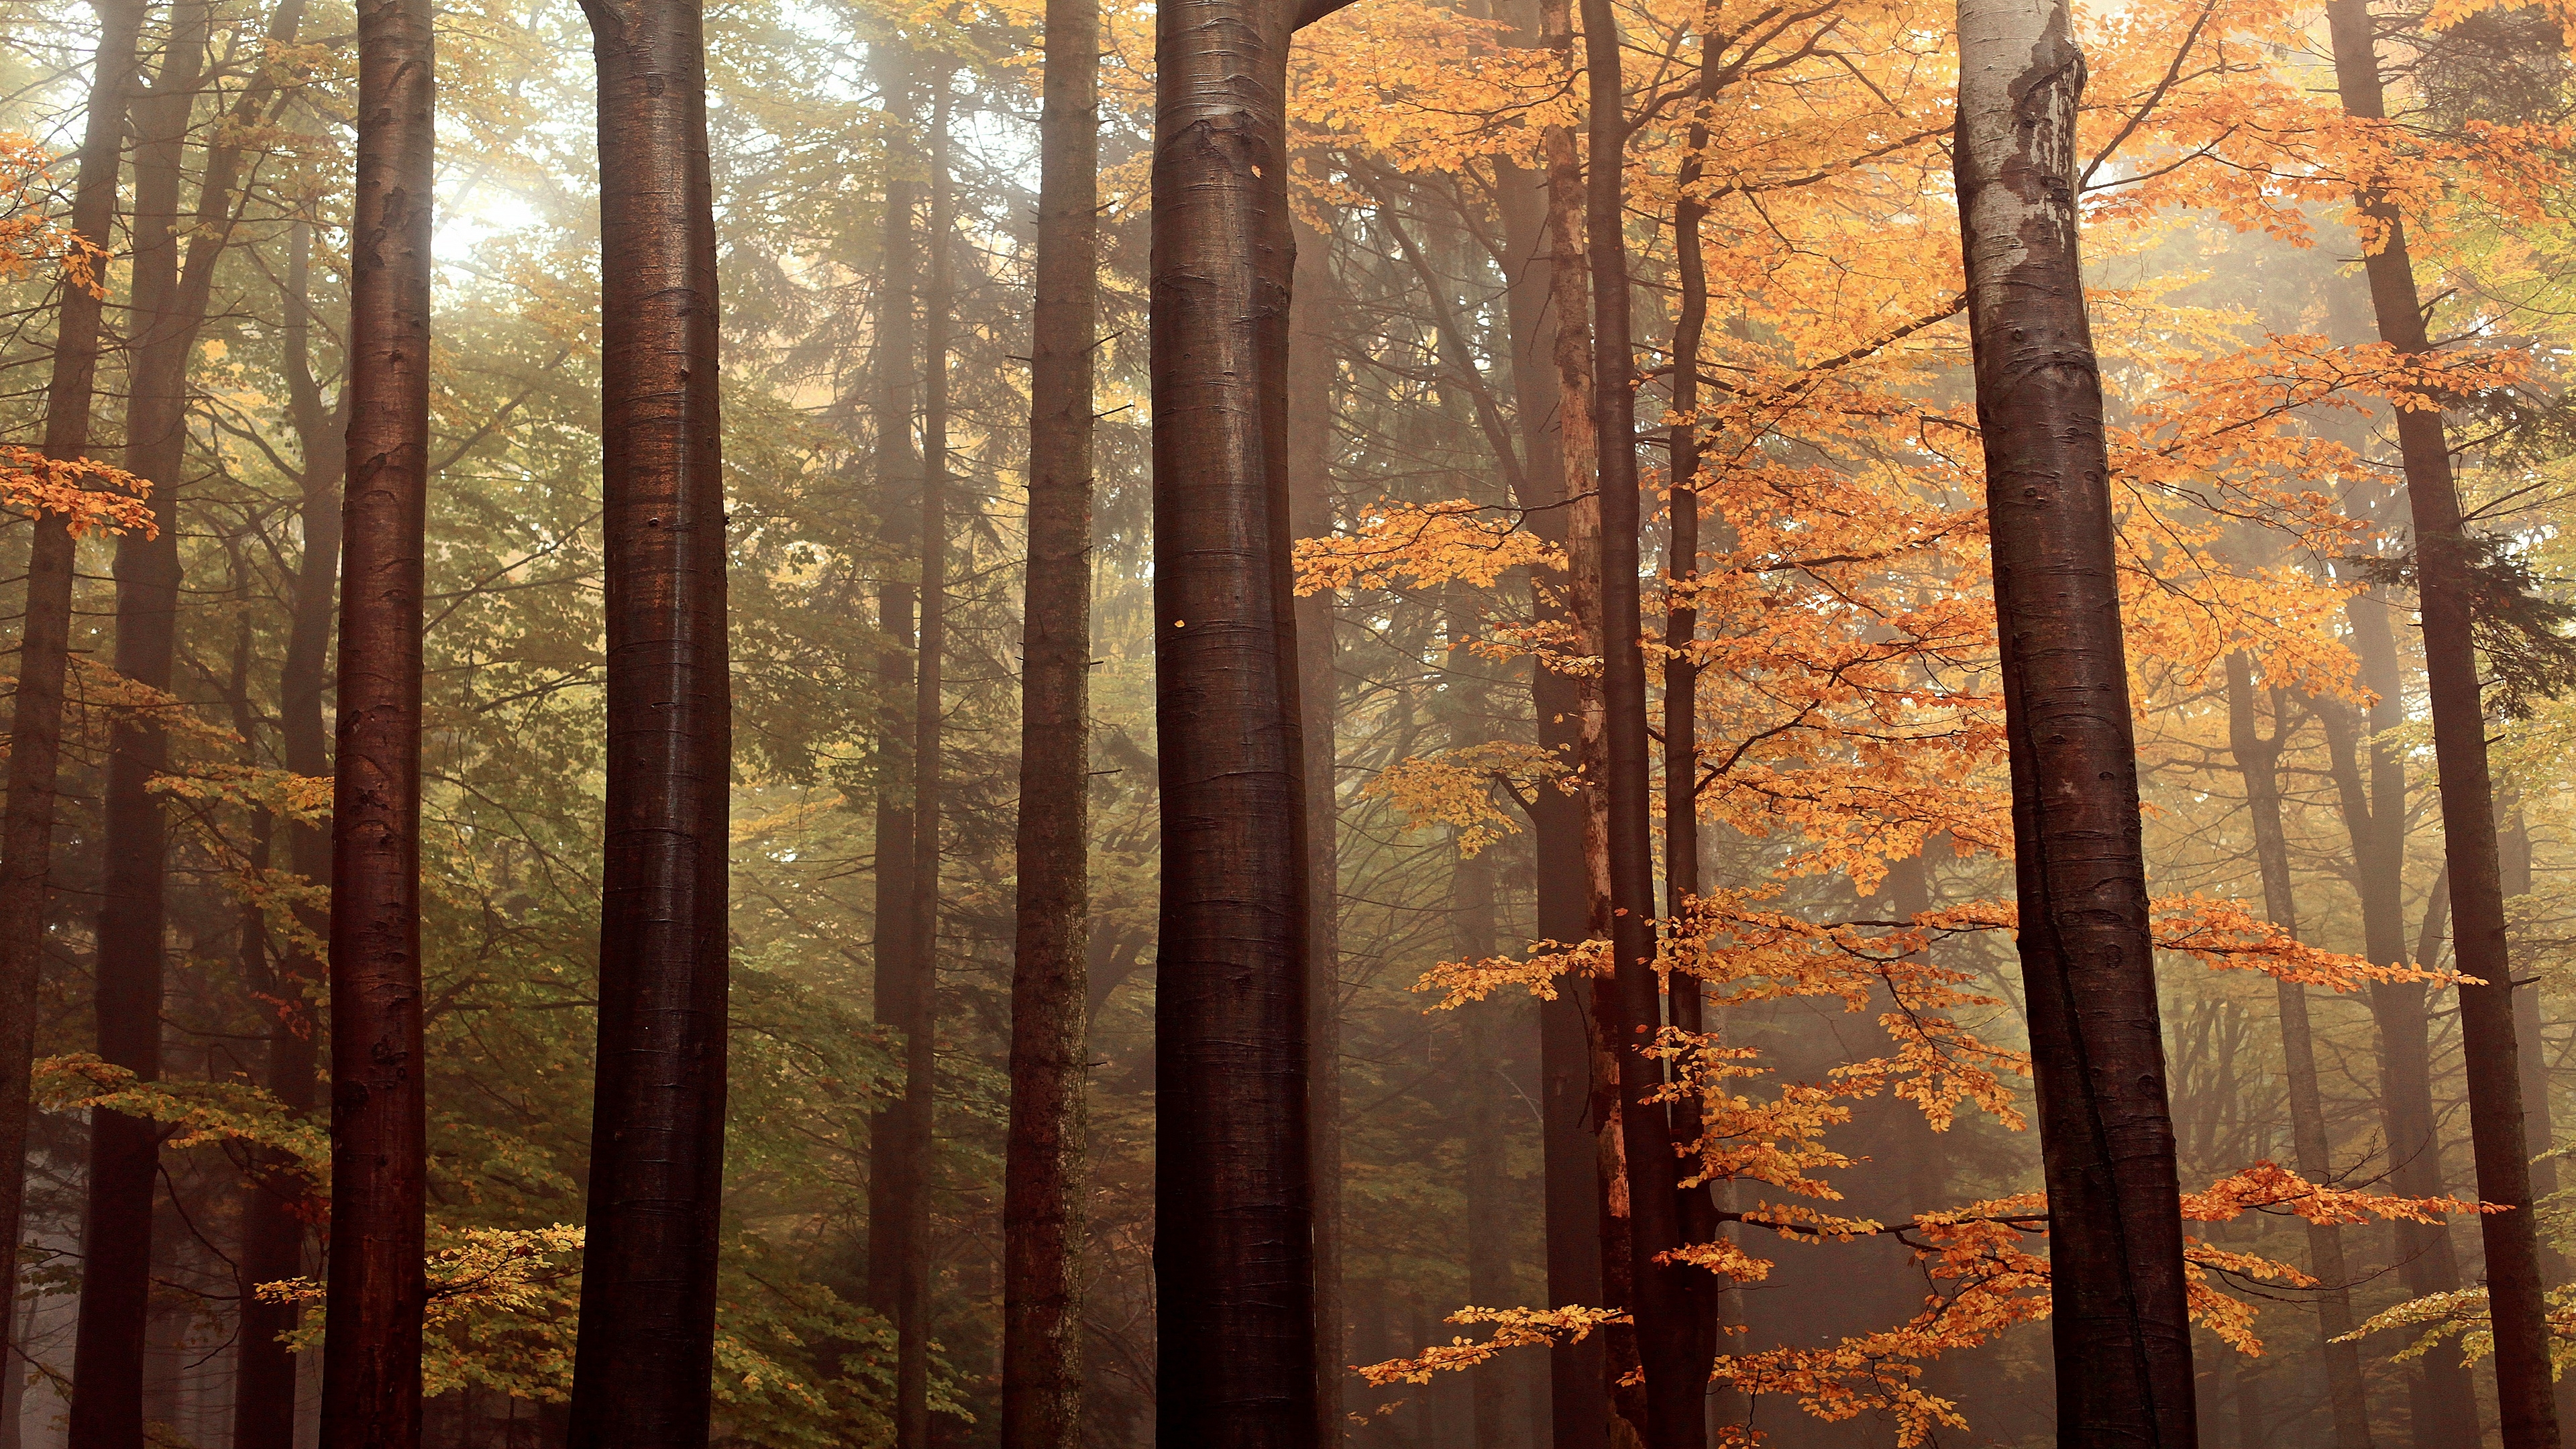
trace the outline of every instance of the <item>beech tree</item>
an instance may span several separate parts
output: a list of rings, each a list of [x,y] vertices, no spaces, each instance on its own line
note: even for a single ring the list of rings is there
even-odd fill
[[[631,1449],[704,1444],[709,1427],[725,1129],[729,952],[727,913],[731,708],[726,600],[728,546],[718,404],[718,304],[702,12],[694,0],[588,0],[597,71],[601,190],[603,462],[607,651],[606,828],[600,926],[600,1002],[585,1260],[568,1438],[575,1449]]]
[[[30,546],[5,799],[5,835],[0,835],[0,1241],[12,1254],[0,1296],[0,1364],[10,1363],[17,1298],[16,1245],[21,1241],[29,1109],[26,1083],[33,1066],[62,743],[65,677],[68,668],[76,549],[71,517],[51,512],[37,518]],[[116,210],[123,137],[144,6],[137,0],[103,0],[69,226],[77,236],[99,246],[111,232]],[[57,462],[80,461],[90,450],[104,297],[67,279],[62,289],[45,404],[44,457]]]
[[[1955,160],[2010,749],[2019,937],[2051,1228],[2051,1310],[2061,1443],[2193,1446],[2197,1433],[2178,1183],[2161,1040],[2102,416],[2101,386],[2079,271],[2075,125],[2085,70],[2067,5],[2049,0],[1961,0],[1958,10],[1961,64]]]
[[[328,1443],[408,1449],[420,1443],[427,1139],[420,921],[422,641],[429,426],[435,84],[432,15],[428,0],[373,0],[361,9],[359,120],[349,343],[347,500],[344,508],[332,845],[330,948],[333,1179],[322,1420]]]
[[[2439,408],[2400,403],[2393,411],[2413,532],[2414,563],[2442,812],[2454,951],[2465,980],[2459,986],[2460,1019],[2479,1197],[2512,1210],[2481,1216],[2501,1431],[2506,1449],[2540,1449],[2560,1442],[2531,1178],[2531,1150],[2526,1142],[2493,785],[2487,749],[2488,713],[2480,682],[2474,620],[2478,543],[2465,525]],[[2431,350],[2402,217],[2373,180],[2358,208],[2370,228],[2363,265],[2380,338],[2405,357]],[[2386,120],[2372,16],[2366,0],[2334,0],[2327,7],[2339,96],[2346,114],[2368,121]]]

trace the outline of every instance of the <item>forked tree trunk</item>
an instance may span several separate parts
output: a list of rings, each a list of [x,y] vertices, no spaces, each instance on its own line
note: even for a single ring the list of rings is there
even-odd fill
[[[1288,209],[1284,105],[1287,49],[1295,26],[1331,8],[1297,12],[1280,0],[1199,0],[1158,10],[1151,293],[1157,714],[1163,843],[1157,1002],[1158,1439],[1213,1449],[1314,1445],[1318,1432],[1309,1121],[1310,869],[1288,503],[1286,401],[1294,237]]]
[[[1666,1081],[1661,1059],[1648,1054],[1664,1021],[1658,977],[1649,730],[1641,637],[1639,477],[1636,456],[1628,262],[1625,243],[1624,149],[1627,131],[1616,11],[1609,0],[1585,0],[1582,9],[1588,86],[1590,166],[1586,179],[1585,233],[1593,296],[1593,417],[1598,463],[1604,792],[1613,968],[1604,1025],[1615,1053],[1629,1214],[1630,1299],[1644,1389],[1648,1449],[1694,1449],[1705,1442],[1706,1363],[1697,1359],[1695,1344],[1705,1341],[1704,1306],[1694,1268],[1658,1260],[1683,1244],[1670,1114],[1657,1098]]]
[[[2085,71],[2064,0],[1960,0],[1961,79],[1955,157],[1988,502],[2015,820],[2019,935],[2051,1225],[2052,1307],[2060,1444],[2189,1449],[2197,1435],[2175,1158],[2148,922],[2135,757],[2119,609],[2099,376],[2082,297],[2075,197],[2075,121]]]
[[[285,768],[313,779],[331,774],[328,737],[321,702],[327,677],[340,554],[340,483],[345,463],[345,387],[340,410],[326,412],[310,364],[310,223],[299,220],[291,231],[283,300],[283,345],[290,417],[303,458],[301,521],[303,552],[297,564],[288,639],[279,677],[280,735]],[[298,1310],[252,1297],[256,1286],[301,1275],[307,1222],[299,1213],[305,1188],[273,1156],[245,1215],[240,1276],[245,1286],[236,1362],[234,1449],[292,1449],[297,1410],[295,1357],[281,1338],[296,1326]],[[269,1026],[267,1089],[297,1117],[309,1116],[315,1107],[319,1039],[307,993],[327,967],[303,951],[272,958],[270,994],[277,999]],[[288,866],[307,882],[326,882],[332,865],[328,826],[288,823]],[[299,923],[316,937],[328,939],[328,911],[299,906]]]
[[[718,313],[701,12],[694,0],[585,0],[597,61],[604,291],[603,394],[607,738],[599,1032],[584,1280],[569,1427],[571,1449],[658,1449],[705,1445],[709,1426],[726,1094],[728,789],[730,762],[725,500],[720,457]]]
[[[2294,937],[2299,929],[2277,771],[2286,727],[2282,719],[2285,693],[2272,690],[2274,726],[2269,737],[2259,731],[2251,661],[2239,651],[2226,662],[2231,751],[2244,780],[2268,919]],[[2339,1228],[2311,1221],[2307,1226],[2319,1335],[2338,1449],[2369,1449],[2371,1439],[2357,1344],[2336,1341],[2353,1327],[2349,1282]],[[2333,1172],[2307,1000],[2299,983],[2275,980],[2297,1170],[2311,1182],[2330,1182]]]
[[[360,85],[352,247],[349,402],[332,849],[330,941],[333,1172],[322,1418],[326,1444],[411,1449],[420,1443],[426,1141],[419,871],[423,590],[428,459],[434,91],[430,0],[369,0],[360,6]]]
[[[74,580],[74,542],[65,518],[44,515],[33,524],[7,773],[5,834],[0,834],[0,1254],[0,1374],[16,1380],[16,1248],[21,1240],[29,1095],[39,1003]],[[124,130],[143,8],[141,0],[97,0],[100,29],[70,219],[73,231],[104,248],[113,233]],[[44,455],[59,462],[89,453],[104,299],[66,284],[58,307],[53,365],[46,396]],[[103,287],[108,279],[103,263],[95,280]]]
[[[125,534],[116,548],[116,670],[139,685],[165,691],[172,680],[180,567],[175,494],[185,453],[186,361],[194,330],[181,314],[180,203],[184,142],[201,81],[208,12],[200,0],[176,6],[161,66],[149,92],[135,102],[134,339],[129,375],[125,467],[150,483],[155,535]],[[72,1449],[140,1449],[144,1433],[142,1397],[160,1128],[146,1119],[94,1111],[69,1440]],[[148,783],[167,768],[168,738],[155,715],[133,713],[112,725],[103,815],[103,901],[97,924],[95,1015],[99,1056],[146,1079],[158,1077],[161,1053],[167,825]]]
[[[1005,1158],[1001,1440],[1004,1449],[1074,1449],[1080,1442],[1080,1288],[1087,970],[1090,607],[1095,366],[1098,303],[1098,0],[1048,0],[1045,20],[1040,189],[1033,324],[1028,551],[1023,618],[1022,721],[1016,849],[1016,933],[1011,1007],[1010,1112]]]
[[[2321,708],[2338,800],[2350,838],[2367,955],[2375,962],[2397,966],[2410,960],[2403,910],[2406,803],[2405,766],[2387,733],[2403,722],[2403,678],[2384,599],[2362,595],[2346,605],[2362,682],[2378,696],[2366,720],[2371,734],[2366,778],[2352,718],[2331,703]],[[2378,1043],[2379,1100],[2391,1188],[2406,1196],[2437,1196],[2445,1190],[2429,1057],[2425,985],[2413,982],[2384,982],[2368,988]],[[2408,1378],[2410,1439],[2414,1449],[2471,1449],[2478,1441],[2476,1403],[2470,1376],[2456,1353],[2435,1351],[2420,1358]],[[2461,1280],[2446,1224],[2392,1223],[2392,1258],[2409,1297],[2456,1291]]]
[[[1333,593],[1321,590],[1294,601],[1307,828],[1309,1138],[1313,1197],[1318,1444],[1337,1444],[1343,1437],[1342,1397],[1347,1367],[1340,1249],[1342,1157],[1339,1011],[1338,858],[1334,717],[1338,697]],[[1332,337],[1322,324],[1341,304],[1330,265],[1329,238],[1298,227],[1288,364],[1287,440],[1290,523],[1295,538],[1322,537],[1333,529],[1330,464],[1333,453],[1332,387],[1337,369]]]
[[[2518,1062],[2486,720],[2472,629],[2473,564],[2440,410],[2399,405],[2394,414],[2413,528],[2418,592],[2459,971],[2478,982],[2457,988],[2478,1197],[2513,1210],[2481,1215],[2500,1429],[2505,1449],[2553,1449],[2559,1439]],[[2358,200],[2379,235],[2364,264],[2381,339],[2406,356],[2428,352],[2430,345],[2401,215],[2373,185]],[[2333,0],[2328,9],[2338,88],[2346,114],[2370,120],[2386,119],[2368,0]]]

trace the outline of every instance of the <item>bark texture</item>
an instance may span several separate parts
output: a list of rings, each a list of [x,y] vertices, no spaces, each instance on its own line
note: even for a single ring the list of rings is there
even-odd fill
[[[660,1449],[708,1440],[726,1087],[728,790],[730,757],[725,498],[719,452],[717,300],[701,11],[694,0],[586,0],[598,75],[605,329],[602,348],[608,720],[599,1034],[583,1295],[569,1424],[571,1449]]]
[[[1095,367],[1098,302],[1098,0],[1048,0],[1045,19],[1040,191],[1033,323],[1028,554],[1023,616],[1022,723],[1016,849],[1016,934],[1011,1006],[1010,1111],[1005,1165],[1002,1449],[1074,1449],[1080,1441],[1080,1280],[1087,969],[1090,608]]]
[[[1157,717],[1163,841],[1157,1005],[1158,1442],[1212,1449],[1303,1449],[1318,1435],[1309,1106],[1308,838],[1286,475],[1286,368],[1294,244],[1288,210],[1284,65],[1294,17],[1276,0],[1177,0],[1158,9],[1151,279]]]
[[[2062,0],[1961,0],[1961,76],[1955,160],[1989,510],[2014,808],[2019,935],[2051,1225],[2052,1307],[2060,1444],[2188,1447],[2197,1433],[2174,1150],[2149,931],[2131,714],[2118,605],[2100,382],[2081,290],[2074,180],[2076,111],[2085,71]]]
[[[51,515],[33,524],[6,779],[6,822],[0,829],[0,1374],[17,1379],[14,1354],[16,1255],[21,1238],[29,1094],[45,945],[47,902],[68,663],[75,548],[66,520]],[[99,0],[100,26],[70,219],[72,230],[104,248],[111,237],[118,197],[123,140],[143,6],[140,0]],[[58,308],[53,363],[47,389],[43,449],[49,460],[72,460],[89,453],[104,299],[76,286],[64,286]]]
[[[428,461],[434,88],[430,0],[370,0],[359,7],[360,83],[352,244],[349,405],[332,841],[330,950],[333,1174],[321,1433],[335,1449],[412,1449],[420,1443],[426,1135],[419,874],[423,590]]]
[[[2499,1422],[2504,1449],[2552,1449],[2560,1440],[2548,1354],[2549,1339],[2521,1092],[2487,730],[2472,631],[2472,560],[2440,410],[2399,405],[2393,410],[2413,528],[2418,593],[2458,970],[2480,983],[2457,988],[2478,1197],[2514,1210],[2481,1215]],[[2381,339],[2405,355],[2430,350],[2402,217],[2375,187],[2360,196],[2361,209],[2379,235],[2363,263]],[[2328,8],[2338,90],[2346,114],[2368,120],[2386,119],[2368,0],[2334,0]]]

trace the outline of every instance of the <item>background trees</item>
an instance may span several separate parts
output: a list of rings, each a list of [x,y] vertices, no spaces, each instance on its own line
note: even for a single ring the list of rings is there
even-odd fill
[[[2011,885],[1989,551],[1955,217],[1945,206],[1953,7],[1619,4],[1624,163],[1602,188],[1619,236],[1583,235],[1585,81],[1567,11],[1369,1],[1284,38],[1263,233],[1295,240],[1302,310],[1260,428],[1280,430],[1313,592],[1272,612],[1329,621],[1328,648],[1281,656],[1330,739],[1300,743],[1309,781],[1326,782],[1338,946],[1319,967],[1343,1163],[1329,1202],[1347,1365],[1498,1331],[1452,1311],[1600,1304],[1584,818],[1603,781],[1559,787],[1578,747],[1593,609],[1562,552],[1596,493],[1587,249],[1619,243],[1635,388],[1638,720],[1688,720],[1692,739],[1619,759],[1645,812],[1665,961],[1700,983],[1655,1062],[1716,1136],[1675,1161],[1719,1336],[1714,1425],[1825,1445],[1956,1412],[1980,1437],[2047,1431],[2049,1335],[2036,1322],[2029,1004],[2002,933]],[[1096,323],[1056,343],[1032,331],[1040,87],[1035,8],[718,7],[706,16],[711,266],[722,357],[689,366],[722,387],[731,777],[725,1208],[712,1242],[713,1413],[736,1443],[941,1443],[1000,1434],[1013,960],[1024,908],[1066,931],[1017,859],[1037,769],[1061,812],[1086,805],[1082,1435],[1137,1442],[1158,1386],[1152,1243],[1159,779],[1175,742],[1156,732],[1146,303],[1152,40],[1143,12],[1102,14]],[[2263,926],[2388,967],[2451,962],[2401,513],[2395,401],[2437,394],[2448,408],[2462,507],[2527,579],[2519,633],[2482,632],[2497,774],[2530,838],[2530,888],[2505,897],[2515,978],[2539,977],[2542,1080],[2565,1048],[2557,873],[2566,868],[2563,707],[2550,694],[2547,609],[2563,548],[2556,356],[2563,60],[2514,14],[2376,22],[2396,122],[2344,116],[2321,18],[2231,4],[2076,13],[2093,72],[2075,119],[2142,822],[2192,1272],[2196,1391],[2212,1433],[2323,1444],[2337,1430],[2307,1291],[2259,1264],[2326,1274],[2313,1213],[2347,1259],[2356,1387],[2375,1437],[2436,1444],[2491,1408],[2490,1372],[2460,1368],[2485,1258],[2457,1216],[2338,1196],[2467,1193],[2473,1162],[2453,986],[2291,951]],[[34,1364],[65,1371],[95,1111],[139,1124],[158,1173],[127,1400],[192,1443],[249,1442],[293,1425],[268,1338],[319,1301],[243,1285],[304,1277],[322,1211],[315,991],[331,508],[345,391],[353,11],[154,6],[139,22],[140,75],[202,63],[125,157],[110,248],[93,457],[177,400],[166,696],[108,668],[119,645],[104,536],[70,578],[60,807],[35,989],[38,1110],[30,1125],[24,1333]],[[443,261],[435,290],[423,644],[423,1057],[430,1063],[425,1437],[437,1445],[551,1442],[568,1430],[576,1303],[610,1301],[606,1238],[581,1246],[607,889],[609,423],[599,296],[652,275],[601,263],[587,18],[570,8],[441,11]],[[169,755],[142,800],[169,835],[158,1082],[84,1059],[97,1027],[106,771],[121,735],[159,730]],[[1341,1376],[1355,1442],[1591,1442],[1602,1333],[1422,1383]],[[7,11],[3,125],[38,137],[58,191],[101,42],[94,15]],[[891,1300],[871,1293],[873,1135],[918,1088],[913,1398]],[[1031,361],[1086,356],[1092,522],[1035,521]],[[2355,197],[2374,178],[2407,224],[2429,340],[2418,358],[2374,346]],[[44,265],[6,277],[10,441],[40,442],[65,295]],[[1038,631],[1023,562],[1074,526],[1092,548],[1086,642]],[[2278,976],[2207,966],[2269,963],[2305,993],[2321,1158],[2306,1135]],[[2278,795],[2277,849],[2235,749],[2230,669],[2241,674]],[[13,1377],[0,1428],[49,1445],[63,1427],[59,1377]],[[1020,714],[1024,687],[1073,667],[1089,686],[1087,734]],[[1698,869],[1679,866],[1655,800],[1696,801]],[[1707,314],[1692,358],[1679,238],[1697,232]],[[938,736],[936,833],[915,831],[927,718]],[[165,267],[175,289],[139,313],[123,278]],[[2335,1193],[2307,1192],[2256,1165],[2290,1163]]]

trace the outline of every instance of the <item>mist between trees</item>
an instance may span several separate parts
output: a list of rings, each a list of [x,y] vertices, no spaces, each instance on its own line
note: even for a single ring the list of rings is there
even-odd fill
[[[2576,1254],[2554,1132],[2576,1047],[2576,605],[2570,595],[2576,20],[2547,7],[2189,0],[1251,0],[479,6],[408,0],[0,0],[0,611],[14,648],[0,851],[0,1156],[15,1287],[0,1303],[0,1449],[660,1449],[674,1445],[1238,1449],[1913,1449],[1920,1445],[2552,1449],[2575,1402]]]

